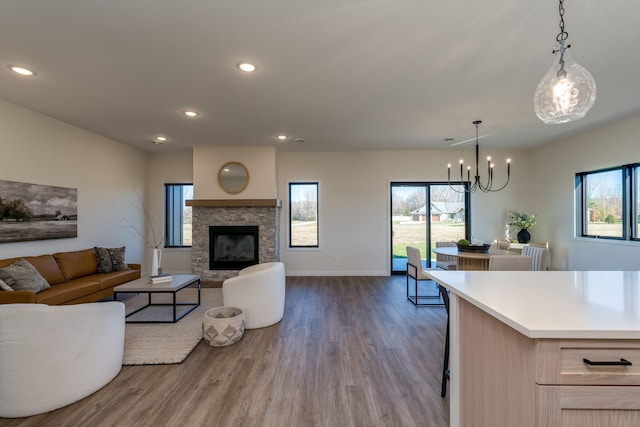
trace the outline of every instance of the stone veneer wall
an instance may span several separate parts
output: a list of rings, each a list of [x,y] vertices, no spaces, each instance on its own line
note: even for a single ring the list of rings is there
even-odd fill
[[[203,281],[221,281],[237,275],[238,270],[209,270],[209,226],[255,225],[259,227],[259,263],[280,261],[279,235],[280,219],[280,207],[212,207],[192,206],[192,273],[200,276]]]

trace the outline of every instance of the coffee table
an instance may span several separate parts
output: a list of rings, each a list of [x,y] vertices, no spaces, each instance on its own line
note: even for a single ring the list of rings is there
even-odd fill
[[[154,284],[150,283],[148,277],[137,279],[114,288],[114,301],[120,293],[146,293],[148,296],[148,303],[144,306],[126,315],[126,323],[176,323],[200,305],[201,299],[201,283],[200,276],[196,275],[173,275],[171,282],[160,283]],[[167,320],[128,319],[132,316],[145,310],[151,309],[154,307],[169,307],[172,312],[172,318]],[[177,302],[177,296],[178,292],[192,285],[197,285],[197,302]],[[152,294],[172,294],[172,302],[168,303],[164,303],[152,302]],[[187,310],[177,310],[183,307]]]

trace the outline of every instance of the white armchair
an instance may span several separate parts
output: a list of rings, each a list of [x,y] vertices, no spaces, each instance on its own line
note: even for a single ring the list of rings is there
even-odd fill
[[[239,275],[225,280],[223,284],[223,302],[225,306],[231,306],[240,308],[244,311],[246,318],[246,329],[255,329],[272,325],[280,321],[284,315],[285,295],[285,270],[283,262],[270,262],[254,265],[240,270]]]
[[[110,302],[57,306],[38,304],[5,304],[0,307],[0,417],[11,418],[31,416],[60,408],[85,398],[98,390],[115,378],[121,369],[124,349],[125,309],[123,302]]]

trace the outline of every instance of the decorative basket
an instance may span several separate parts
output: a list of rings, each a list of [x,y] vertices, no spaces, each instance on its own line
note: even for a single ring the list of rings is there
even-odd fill
[[[474,245],[463,245],[457,244],[458,250],[458,251],[463,252],[485,253],[489,252],[490,244]]]
[[[242,309],[235,307],[225,306],[221,306],[210,309],[204,314],[203,323],[203,338],[210,346],[219,347],[231,345],[239,341],[242,337],[245,329],[246,321],[244,313]]]

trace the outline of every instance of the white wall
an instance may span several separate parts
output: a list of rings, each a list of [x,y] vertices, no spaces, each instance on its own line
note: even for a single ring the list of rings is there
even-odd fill
[[[281,219],[281,259],[285,263],[288,275],[387,275],[390,271],[390,182],[416,181],[446,181],[447,163],[456,164],[459,158],[463,157],[468,161],[473,157],[470,151],[365,151],[359,152],[278,152],[278,172],[279,192],[283,200],[283,207]],[[477,193],[472,196],[472,220],[473,234],[487,242],[503,237],[507,209],[518,209],[525,210],[529,208],[528,188],[529,152],[492,152],[493,159],[513,158],[512,183],[503,191],[489,194]],[[288,207],[286,202],[289,182],[297,181],[319,181],[320,231],[318,249],[288,249]]]
[[[632,163],[640,161],[640,114],[630,118],[539,147],[532,152],[532,162],[539,172],[532,175],[531,195],[535,201],[536,211],[544,213],[534,231],[541,233],[541,240],[548,240],[552,249],[553,267],[557,269],[580,270],[627,270],[640,268],[640,244],[636,242],[618,242],[579,238],[575,238],[574,189],[575,173],[595,170]]]
[[[199,199],[272,199],[277,198],[276,171],[276,158],[275,147],[195,147],[193,151],[193,170],[194,198]],[[246,167],[249,173],[249,182],[247,188],[239,194],[230,194],[223,191],[218,184],[218,173],[224,164],[231,161],[240,162]]]
[[[126,245],[126,261],[138,263],[144,261],[144,246],[142,241],[120,216],[124,216],[135,226],[144,228],[143,215],[134,207],[138,202],[136,191],[144,198],[148,169],[147,156],[140,151],[119,143],[0,100],[0,154],[0,179],[14,181],[74,188],[78,188],[78,238],[29,242],[0,243],[0,258],[42,254],[64,251],[84,249],[95,246],[116,247]]]

